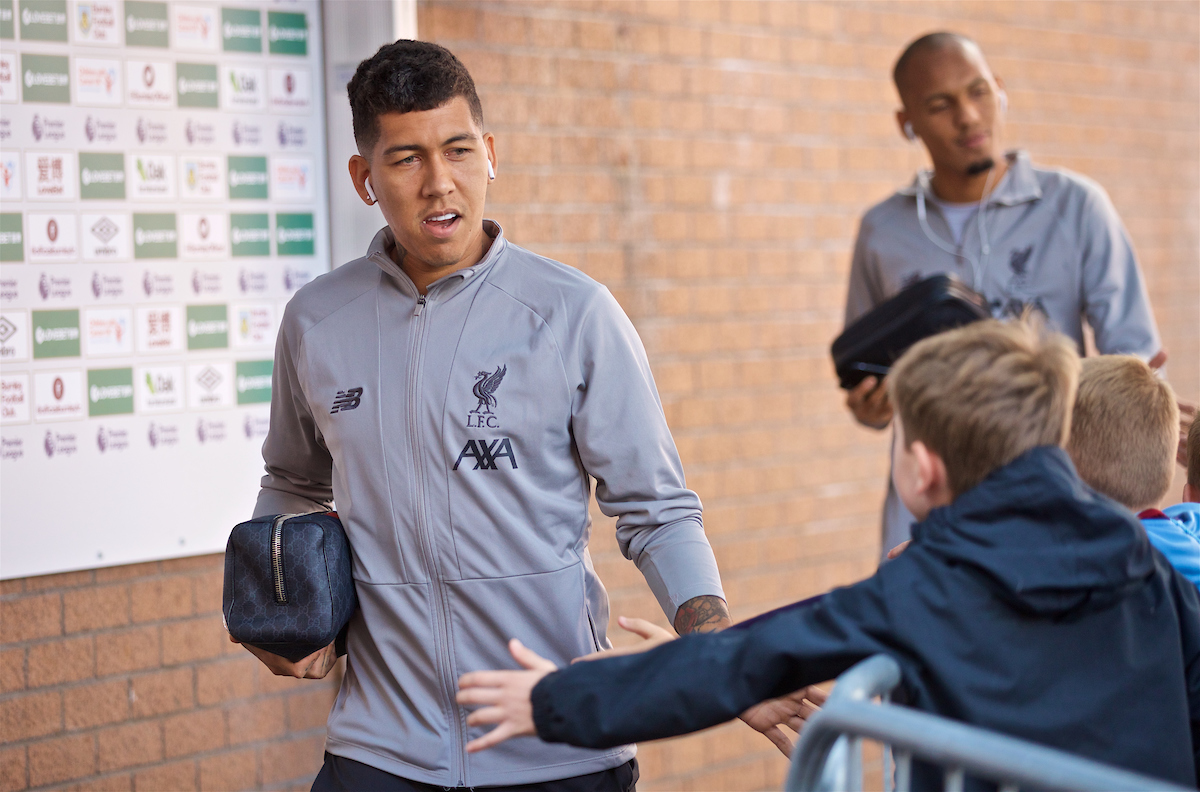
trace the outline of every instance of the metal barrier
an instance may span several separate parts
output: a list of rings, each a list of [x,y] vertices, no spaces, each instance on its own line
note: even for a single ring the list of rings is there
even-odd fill
[[[898,792],[910,792],[913,757],[943,767],[945,792],[963,792],[966,775],[999,784],[1000,792],[1014,792],[1024,786],[1061,792],[1092,792],[1115,790],[1160,790],[1164,792],[1184,792],[1183,787],[938,716],[890,704],[889,695],[901,680],[899,664],[883,654],[866,659],[840,676],[823,709],[808,720],[794,753],[785,786],[785,792],[852,792],[863,789],[862,768],[862,740],[869,739],[884,743],[884,787],[893,789],[889,753],[895,752],[894,789]],[[878,696],[882,704],[871,703]]]

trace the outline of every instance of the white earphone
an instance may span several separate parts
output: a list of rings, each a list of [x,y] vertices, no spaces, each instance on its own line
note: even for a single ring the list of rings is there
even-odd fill
[[[998,91],[998,96],[1001,114],[1006,114],[1008,109],[1008,99],[1006,91],[1002,89]]]
[[[372,204],[378,203],[378,201],[373,191],[371,182],[370,182],[369,177],[365,182],[365,188],[368,195],[371,199]]]
[[[906,121],[903,126],[904,136],[911,142],[917,142],[917,136],[910,121]]]
[[[494,180],[496,177],[495,171],[490,158],[487,162],[489,180]]]

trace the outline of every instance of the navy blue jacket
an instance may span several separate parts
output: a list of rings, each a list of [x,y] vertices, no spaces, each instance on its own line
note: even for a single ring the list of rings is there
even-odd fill
[[[646,653],[578,664],[546,676],[533,691],[534,718],[540,738],[595,748],[682,734],[725,722],[756,703],[834,677],[868,656],[884,652],[900,663],[903,679],[896,700],[920,709],[1193,787],[1200,771],[1200,595],[1151,545],[1134,515],[1082,485],[1064,451],[1046,446],[1026,453],[914,527],[912,545],[873,576],[803,607],[785,609],[742,630],[685,637]]]

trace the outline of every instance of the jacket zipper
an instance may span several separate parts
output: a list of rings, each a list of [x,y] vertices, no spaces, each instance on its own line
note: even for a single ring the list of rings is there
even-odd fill
[[[282,532],[283,524],[288,515],[280,515],[273,522],[271,538],[271,560],[276,604],[287,604],[288,600],[285,586],[282,551]]]
[[[427,321],[420,321],[428,304],[426,296],[419,295],[416,302],[413,317],[418,320],[413,337],[409,377],[409,411],[408,422],[413,458],[413,468],[416,479],[416,520],[431,589],[435,603],[434,618],[442,649],[438,654],[438,664],[443,686],[443,692],[449,704],[448,716],[453,725],[452,750],[456,775],[455,786],[463,786],[465,782],[465,761],[463,757],[465,741],[465,721],[454,697],[455,685],[451,671],[449,623],[449,610],[442,587],[436,559],[436,550],[427,524],[425,495],[426,485],[422,459],[423,455],[422,434],[418,426],[419,400],[419,378],[423,368],[424,337]]]

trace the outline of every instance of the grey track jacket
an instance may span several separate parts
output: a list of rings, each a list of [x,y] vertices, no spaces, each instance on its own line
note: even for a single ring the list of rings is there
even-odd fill
[[[377,234],[366,255],[317,279],[299,291],[287,306],[276,348],[270,430],[263,449],[266,469],[255,515],[314,511],[335,501],[353,550],[359,610],[349,626],[347,671],[329,718],[328,751],[415,781],[445,786],[485,786],[530,783],[585,774],[620,765],[635,754],[632,746],[597,752],[521,738],[468,757],[463,745],[486,730],[466,727],[466,712],[453,701],[459,675],[472,670],[517,667],[505,645],[511,636],[558,664],[607,646],[608,599],[588,557],[590,473],[602,512],[617,517],[618,546],[637,565],[670,619],[688,598],[723,594],[713,554],[702,529],[700,499],[687,488],[642,345],[629,320],[606,288],[577,271],[506,242],[498,225],[485,221],[493,245],[480,263],[432,283],[424,299],[389,255],[395,240],[386,227]]]

